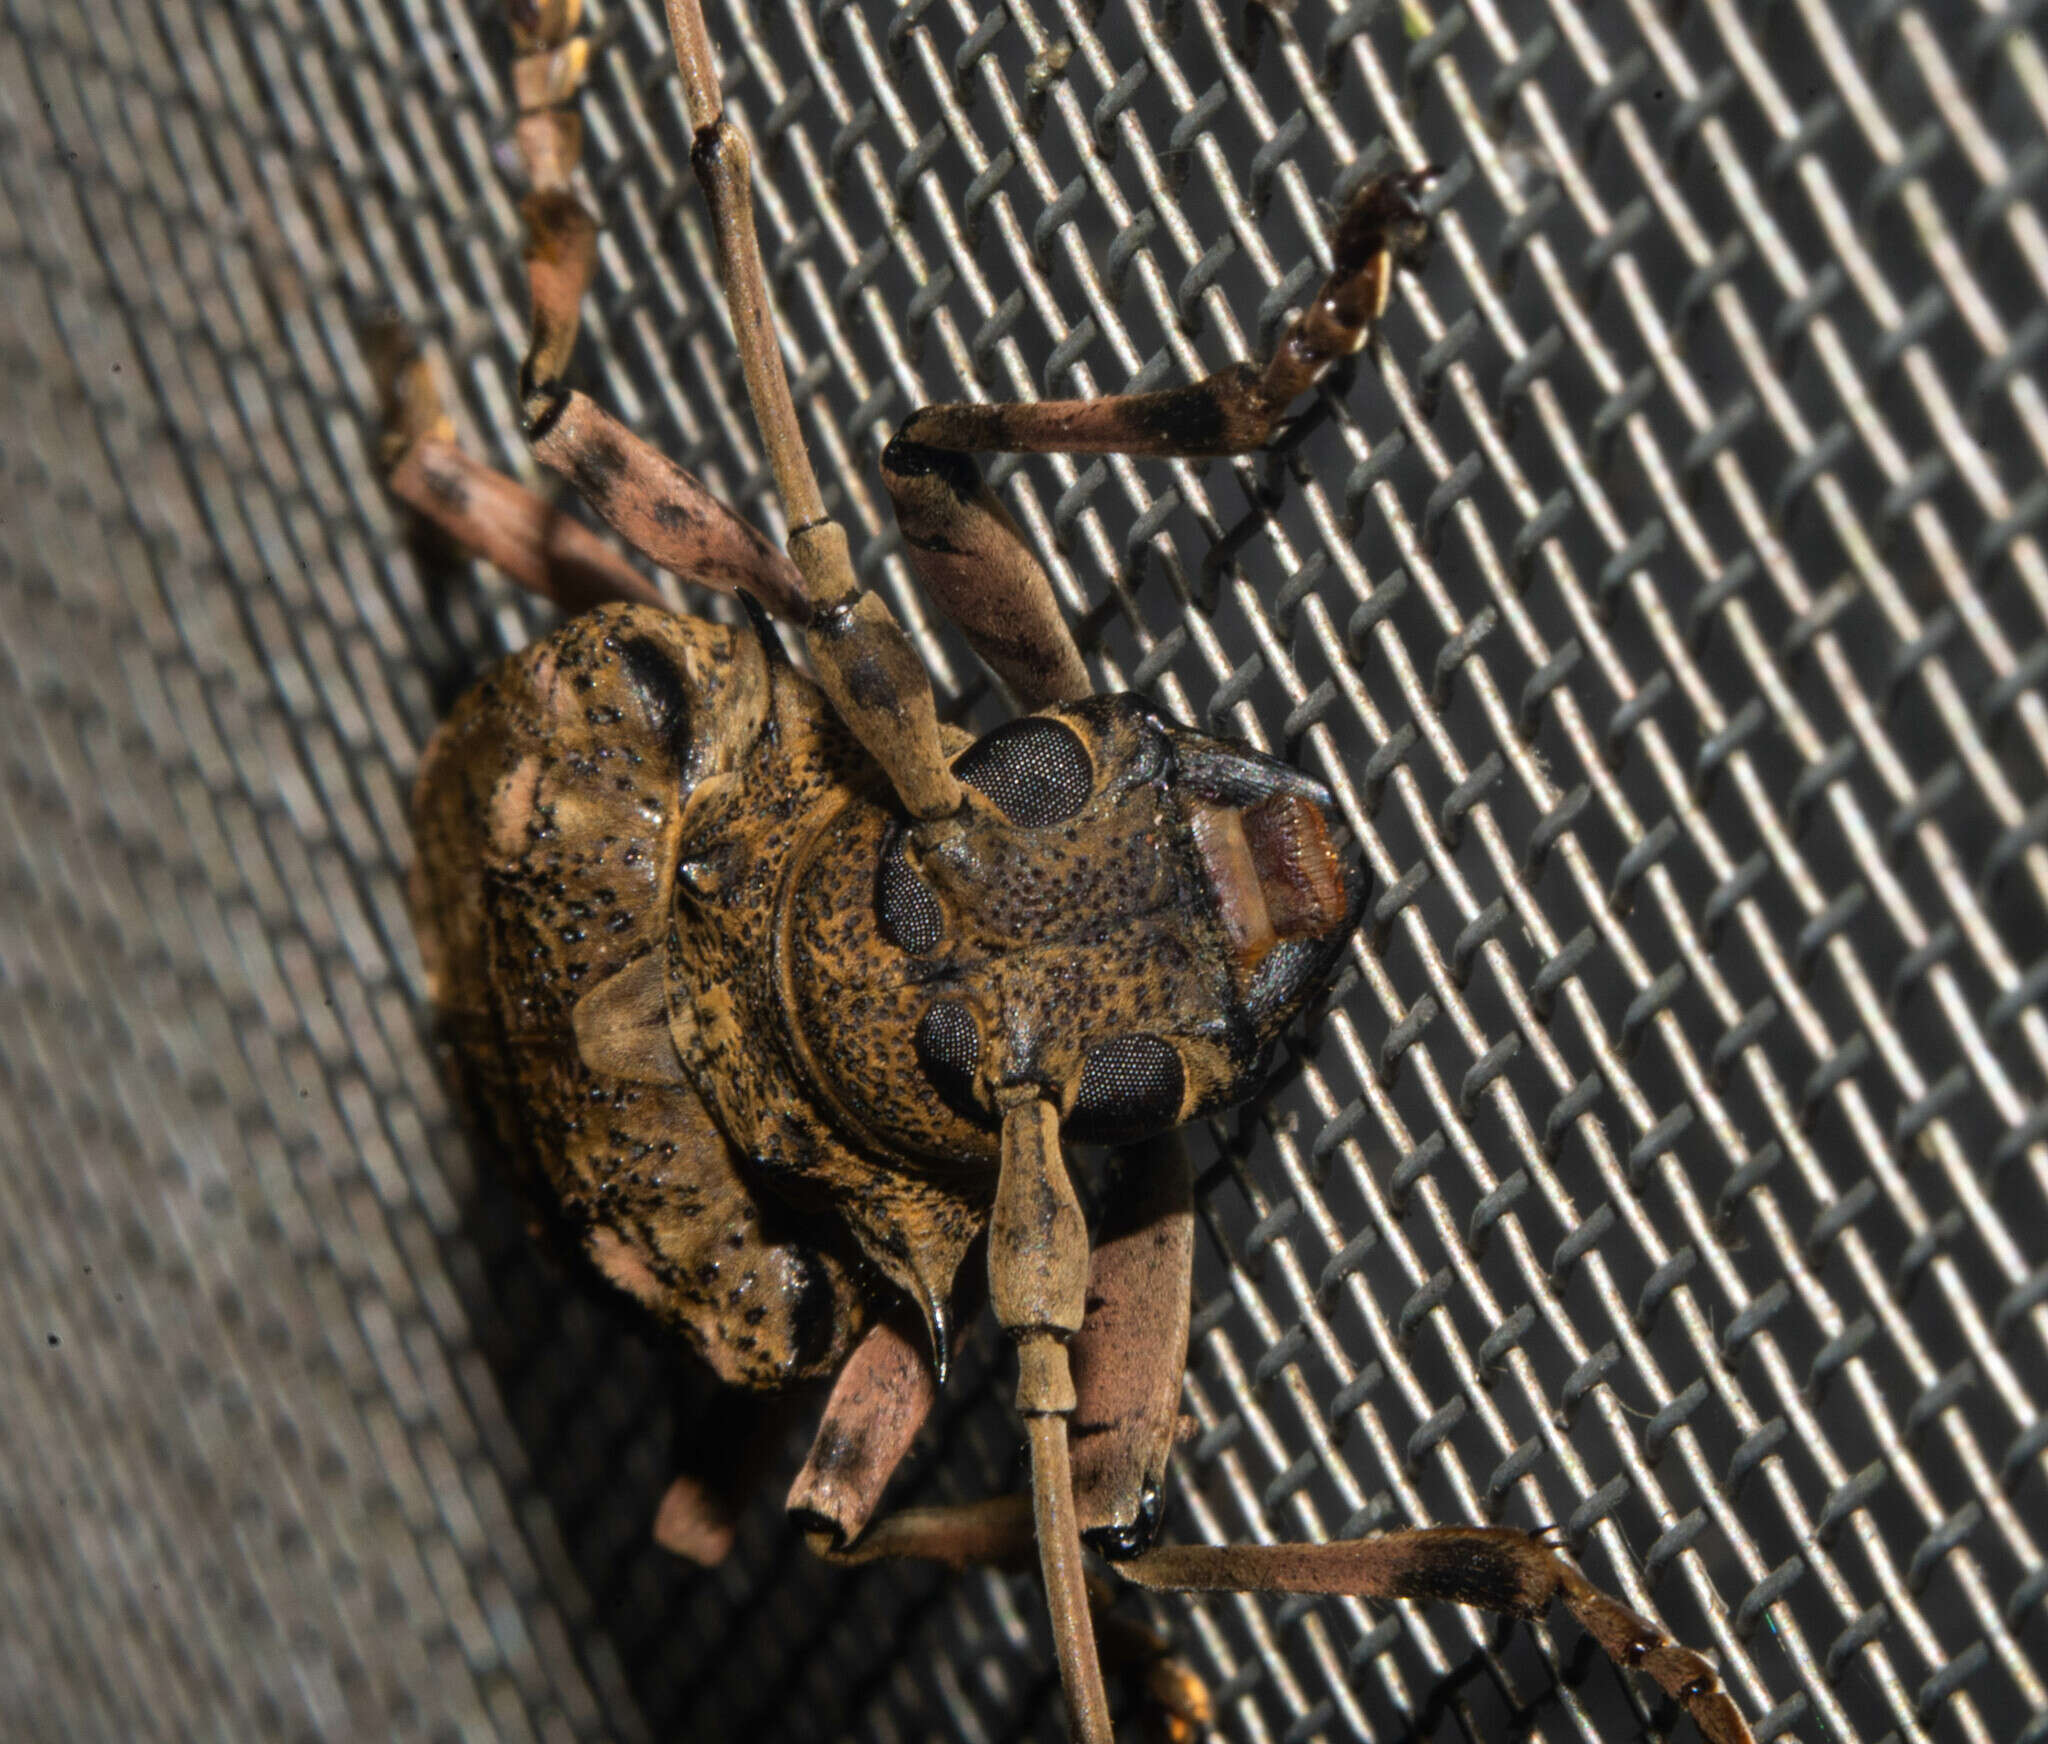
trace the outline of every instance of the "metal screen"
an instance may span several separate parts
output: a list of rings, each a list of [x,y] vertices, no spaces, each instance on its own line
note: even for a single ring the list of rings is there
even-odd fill
[[[1203,466],[1045,461],[996,468],[1109,684],[1289,754],[1337,788],[1377,881],[1372,922],[1266,1104],[1196,1134],[1205,1225],[1174,1532],[1288,1538],[1436,1520],[1554,1524],[1592,1575],[1715,1655],[1762,1740],[2048,1738],[2048,1010],[2048,407],[2036,367],[2048,336],[2048,84],[2034,6],[1910,4],[1236,0],[772,0],[712,6],[734,109],[760,146],[762,224],[814,453],[867,575],[921,633],[956,714],[995,719],[985,680],[908,589],[872,464],[889,430],[920,399],[1162,385],[1256,351],[1315,279],[1326,210],[1375,166],[1437,162],[1435,254],[1403,279],[1380,346],[1260,458]],[[724,1418],[700,1381],[535,1256],[520,1207],[472,1156],[434,1072],[404,898],[407,794],[423,736],[480,665],[541,622],[504,587],[414,538],[375,478],[363,323],[394,306],[444,366],[467,444],[530,479],[513,409],[525,307],[497,0],[5,0],[0,55],[0,706],[4,706],[0,1097],[0,1730],[9,1738],[1044,1738],[1061,1722],[1035,1580],[816,1567],[777,1512],[805,1425]],[[1441,1609],[1215,1598],[1150,1607],[1212,1688],[1229,1738],[1627,1738],[1679,1725],[1583,1639]],[[587,186],[607,225],[578,379],[778,533],[721,317],[660,6],[594,0]],[[1003,1355],[983,1336],[907,1479],[921,1500],[989,1494],[1021,1479]],[[651,1548],[647,1523],[669,1473],[728,1442],[767,1472],[727,1565],[700,1573]]]

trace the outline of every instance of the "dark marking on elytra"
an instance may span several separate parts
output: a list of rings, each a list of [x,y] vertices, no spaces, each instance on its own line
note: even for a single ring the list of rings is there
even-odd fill
[[[742,586],[737,591],[737,597],[748,618],[750,626],[770,666],[790,671],[791,662],[770,613],[751,591]],[[766,730],[772,742],[779,738],[779,725],[771,718]]]
[[[829,1352],[836,1332],[839,1302],[831,1276],[806,1253],[797,1254],[790,1284],[794,1297],[790,1312],[792,1342],[799,1361],[807,1367],[820,1363]]]
[[[620,642],[620,651],[631,685],[650,726],[667,741],[679,764],[687,759],[691,719],[690,696],[685,677],[669,654],[648,638],[636,636]]]

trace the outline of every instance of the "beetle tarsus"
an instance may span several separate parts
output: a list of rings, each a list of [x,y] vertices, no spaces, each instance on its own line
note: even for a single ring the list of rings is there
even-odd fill
[[[1332,234],[1333,270],[1281,335],[1264,364],[1236,363],[1192,383],[1150,392],[1071,400],[936,404],[921,408],[906,419],[899,434],[925,447],[969,453],[1099,453],[1171,458],[1212,458],[1250,453],[1267,443],[1287,409],[1335,366],[1364,347],[1386,307],[1396,266],[1421,252],[1429,225],[1418,196],[1434,171],[1426,169],[1376,177],[1351,199]]]

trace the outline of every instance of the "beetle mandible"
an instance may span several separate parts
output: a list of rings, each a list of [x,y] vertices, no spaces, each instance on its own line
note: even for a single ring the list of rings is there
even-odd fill
[[[1509,1527],[1432,1527],[1322,1545],[1154,1546],[1186,1352],[1193,1220],[1185,1152],[1157,1139],[1256,1090],[1270,1045],[1333,973],[1367,894],[1327,789],[1284,763],[1180,725],[1134,695],[1096,696],[1045,575],[969,456],[977,451],[1215,457],[1259,449],[1293,402],[1370,337],[1401,255],[1425,239],[1421,171],[1367,183],[1334,224],[1331,273],[1266,359],[1169,390],[1080,401],[938,405],[913,412],[884,450],[881,468],[919,581],[1027,712],[976,740],[938,721],[929,678],[885,602],[862,590],[813,476],[783,371],[752,219],[748,146],[723,112],[716,60],[697,0],[667,0],[683,92],[748,391],[791,530],[785,555],[564,378],[595,259],[596,222],[573,189],[587,48],[576,0],[509,0],[533,321],[519,392],[531,447],[639,552],[686,579],[740,593],[751,629],[682,617],[607,544],[459,449],[422,360],[394,352],[382,458],[394,493],[522,584],[583,615],[494,669],[459,703],[422,758],[412,902],[432,997],[470,1093],[516,1173],[599,1271],[685,1338],[724,1381],[762,1390],[832,1380],[821,1426],[787,1507],[823,1555],[1002,1559],[1037,1545],[1074,1737],[1110,1739],[1082,1541],[1151,1589],[1324,1591],[1450,1601],[1531,1618],[1559,1599],[1617,1662],[1652,1675],[1715,1744],[1744,1744],[1750,1733],[1708,1662],[1592,1585],[1538,1537]],[[1016,1350],[1032,1477],[1030,1500],[879,1516],[881,1496],[943,1380],[965,1256],[986,1237],[988,1298]],[[1122,1145],[1093,1244],[1063,1154],[1067,1139]],[[768,614],[798,628],[815,681],[791,665]]]

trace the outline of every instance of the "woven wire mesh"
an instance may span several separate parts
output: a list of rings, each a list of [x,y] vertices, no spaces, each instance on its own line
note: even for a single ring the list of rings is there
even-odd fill
[[[991,469],[1047,560],[1100,678],[1297,759],[1337,789],[1378,893],[1345,977],[1263,1104],[1195,1135],[1204,1227],[1173,1530],[1223,1540],[1478,1519],[1554,1525],[1593,1575],[1716,1657],[1760,1737],[2002,1740],[2046,1735],[2048,1393],[2048,706],[2048,410],[2033,368],[2048,332],[2048,73],[2027,6],[1357,3],[795,1],[712,7],[733,109],[761,147],[756,194],[808,436],[863,569],[925,642],[949,712],[998,718],[979,670],[910,590],[872,469],[887,431],[920,400],[1161,385],[1256,352],[1317,275],[1328,208],[1376,167],[1438,163],[1436,250],[1403,278],[1380,346],[1261,457],[1204,466],[1044,460]],[[543,619],[409,530],[375,478],[364,321],[394,307],[441,363],[467,446],[530,480],[513,404],[524,317],[503,24],[495,0],[7,0],[0,52],[6,900],[0,922],[7,1350],[0,1372],[0,1721],[8,1736],[1006,1737],[1056,1734],[1060,1707],[1031,1580],[815,1566],[776,1512],[804,1425],[727,1410],[669,1354],[533,1256],[518,1207],[471,1151],[434,1072],[404,900],[407,792],[422,740],[462,683]],[[1152,1606],[1239,1737],[1627,1737],[1675,1723],[1580,1638],[1439,1609],[1225,1597]],[[587,189],[607,223],[577,379],[773,531],[781,527],[738,390],[660,7],[593,0]],[[1000,1351],[972,1345],[906,1487],[922,1500],[990,1493],[1021,1475]],[[701,1573],[651,1548],[646,1525],[671,1470],[734,1450],[767,1472],[726,1565]]]

